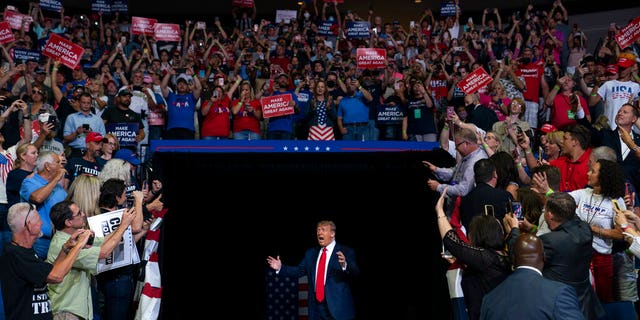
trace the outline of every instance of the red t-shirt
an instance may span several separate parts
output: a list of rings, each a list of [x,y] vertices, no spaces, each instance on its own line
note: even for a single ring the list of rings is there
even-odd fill
[[[542,64],[536,62],[521,66],[516,70],[516,75],[523,77],[526,85],[526,89],[523,93],[523,96],[526,101],[530,101],[532,102],[539,103],[540,93],[540,86],[541,80],[544,75],[544,69]]]
[[[228,137],[230,132],[230,117],[231,113],[230,106],[230,98],[225,94],[222,99],[215,101],[209,99],[204,102],[202,108],[210,107],[209,111],[205,117],[203,123],[201,136],[206,137],[210,136],[215,137]]]
[[[242,106],[240,110],[237,114],[233,116],[233,132],[239,132],[245,130],[249,130],[258,134],[261,134],[260,127],[260,123],[258,119],[251,113],[245,111],[245,106]],[[262,111],[262,108],[259,100],[255,99],[249,102],[250,106],[255,110]],[[237,99],[232,102],[232,106],[238,104],[239,100]]]
[[[568,192],[584,188],[587,186],[588,181],[587,177],[588,167],[588,162],[592,149],[589,147],[577,161],[573,162],[566,156],[562,156],[550,162],[550,165],[560,168],[560,192]]]
[[[560,130],[569,125],[577,124],[574,114],[574,119],[570,119],[568,111],[570,110],[570,98],[562,93],[558,93],[555,97],[553,102],[553,106],[551,110],[551,115],[550,120],[553,125]],[[587,106],[587,102],[585,98],[579,95],[580,104],[583,106]],[[585,116],[590,115],[588,106],[587,108],[582,107],[585,113]]]

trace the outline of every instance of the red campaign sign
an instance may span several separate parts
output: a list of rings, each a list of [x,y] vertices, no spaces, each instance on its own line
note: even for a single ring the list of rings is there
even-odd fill
[[[254,0],[232,0],[232,6],[239,7],[253,7],[254,3]]]
[[[494,80],[491,77],[484,69],[485,68],[480,67],[469,74],[457,84],[457,87],[467,94],[471,94],[474,93],[484,86],[488,84]]]
[[[33,20],[33,18],[32,17],[28,15],[22,14],[18,12],[10,10],[5,10],[4,15],[4,20],[8,22],[12,29],[17,30],[21,29],[23,19],[27,20],[30,23],[26,23],[23,28],[26,33],[27,31],[28,33],[30,24]]]
[[[178,24],[160,23],[156,23],[154,28],[156,40],[160,41],[179,42],[181,41],[180,32],[180,27]]]
[[[357,68],[362,69],[380,69],[385,68],[387,63],[386,58],[386,49],[370,48],[357,48]]]
[[[291,94],[284,94],[280,95],[266,97],[262,97],[261,101],[263,116],[265,118],[288,115],[295,113],[294,107],[289,103],[292,99]]]
[[[131,33],[135,35],[142,34],[148,36],[154,36],[154,26],[157,22],[157,19],[146,18],[140,17],[132,17],[131,29]]]
[[[623,49],[629,46],[640,37],[640,16],[638,16],[626,26],[622,29],[615,35],[615,39],[619,46]]]
[[[55,33],[51,33],[49,39],[42,50],[42,54],[55,60],[60,60],[62,64],[72,69],[75,69],[84,53],[84,48]]]
[[[15,39],[12,31],[9,22],[5,21],[1,22],[0,23],[0,43],[5,44],[14,41]]]

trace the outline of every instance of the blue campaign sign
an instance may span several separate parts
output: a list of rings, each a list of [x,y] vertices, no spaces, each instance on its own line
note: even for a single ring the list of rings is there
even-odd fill
[[[116,136],[120,145],[123,146],[137,146],[137,142],[135,139],[139,128],[138,123],[112,123],[105,125],[106,132],[112,134]]]
[[[111,5],[111,12],[117,12],[128,13],[128,0],[112,0]]]
[[[443,16],[455,16],[456,6],[454,2],[452,1],[443,1],[445,2],[441,2],[440,15]],[[458,7],[458,14],[461,15],[462,11],[460,7]]]
[[[24,49],[14,48],[13,52],[14,54],[14,60],[26,62],[27,61],[36,61],[36,62],[40,60],[40,52],[35,50],[28,50]]]
[[[41,9],[48,11],[56,12],[60,13],[62,9],[62,5],[61,1],[57,0],[40,0],[39,4]]]
[[[370,23],[367,21],[348,21],[347,24],[346,34],[346,38],[351,39],[366,39],[370,37]]]
[[[110,13],[112,12],[112,2],[114,1],[108,0],[92,0],[91,3],[91,11],[95,12]]]
[[[334,21],[330,21],[326,20],[325,21],[321,21],[318,25],[318,34],[322,36],[336,36],[337,34],[337,25]]]

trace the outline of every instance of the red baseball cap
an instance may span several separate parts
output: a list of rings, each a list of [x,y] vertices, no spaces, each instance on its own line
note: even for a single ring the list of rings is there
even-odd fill
[[[557,131],[558,130],[554,125],[547,123],[548,124],[544,124],[540,129],[542,131],[546,133],[553,132]]]
[[[100,133],[95,131],[92,131],[88,133],[85,138],[85,142],[108,142],[106,138],[103,137]]]
[[[605,73],[608,74],[617,75],[618,73],[618,67],[617,65],[609,64],[611,65],[607,65]]]
[[[633,66],[635,63],[636,62],[632,60],[624,57],[622,57],[618,59],[617,65],[621,67],[626,68]]]

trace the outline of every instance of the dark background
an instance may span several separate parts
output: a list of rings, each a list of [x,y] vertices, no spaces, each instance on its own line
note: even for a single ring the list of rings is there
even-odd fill
[[[433,208],[436,198],[426,185],[427,170],[420,162],[426,159],[441,165],[452,165],[453,158],[441,150],[413,152],[295,154],[265,153],[155,153],[154,168],[172,168],[159,173],[165,181],[165,201],[169,210],[164,223],[160,250],[163,290],[161,314],[163,319],[176,319],[209,312],[220,315],[241,314],[241,319],[265,319],[265,273],[268,268],[265,260],[268,255],[279,255],[285,264],[298,265],[306,249],[317,244],[315,233],[316,223],[321,220],[332,220],[337,224],[336,241],[354,248],[362,274],[355,286],[358,319],[448,319],[451,313],[445,275],[447,264],[440,257],[441,244]]]

